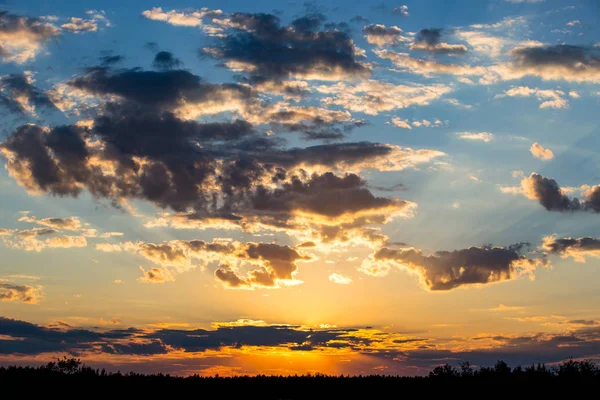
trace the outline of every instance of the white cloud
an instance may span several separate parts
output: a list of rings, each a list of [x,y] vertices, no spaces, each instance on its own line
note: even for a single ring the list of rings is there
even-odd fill
[[[530,149],[531,154],[535,157],[539,159],[545,160],[549,160],[554,158],[554,155],[552,151],[543,147],[538,143],[536,142],[537,143],[533,143]]]
[[[494,96],[497,98],[507,97],[526,97],[535,96],[542,102],[539,106],[539,108],[553,108],[558,109],[563,108],[567,108],[569,104],[567,100],[563,98],[565,92],[558,90],[544,90],[536,88],[531,88],[524,86],[517,87],[514,87],[504,92],[504,94]]]
[[[417,84],[407,85],[395,85],[391,83],[374,80],[365,80],[353,85],[343,82],[328,86],[318,86],[316,90],[324,94],[333,96],[322,100],[323,104],[329,106],[341,106],[348,110],[373,115],[384,112],[416,105],[427,105],[431,102],[438,99],[453,90],[448,86],[442,84],[424,85]]]
[[[329,277],[329,281],[333,282],[331,283],[346,285],[352,283],[352,279],[349,277],[336,273],[332,273]]]
[[[492,133],[486,132],[457,132],[456,134],[460,139],[467,140],[473,140],[486,142],[486,143],[491,141],[494,139],[494,135]]]

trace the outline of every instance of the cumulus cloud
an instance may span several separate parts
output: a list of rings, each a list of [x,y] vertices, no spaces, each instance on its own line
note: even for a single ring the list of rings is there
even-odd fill
[[[171,53],[166,51],[161,51],[156,54],[153,62],[153,66],[158,69],[163,70],[170,70],[181,66],[182,62],[178,59]]]
[[[147,269],[147,270],[142,267],[139,267],[143,274],[141,278],[138,279],[142,282],[151,283],[162,283],[167,282],[175,280],[174,279],[171,273],[165,268],[159,268],[155,267]]]
[[[563,80],[581,82],[600,82],[600,47],[562,44],[559,45],[524,47],[518,47],[511,51],[514,60],[505,66],[498,67],[497,71],[505,79],[518,79],[524,76],[536,76],[546,80]]]
[[[459,54],[463,54],[467,52],[467,47],[462,44],[449,44],[441,41],[443,30],[438,28],[432,28],[428,29],[423,29],[417,32],[415,42],[411,44],[410,49],[412,50],[423,51],[438,54],[449,54],[454,55]]]
[[[285,102],[270,104],[261,101],[253,87],[243,84],[213,84],[205,82],[199,77],[187,71],[171,69],[176,66],[171,62],[160,64],[161,71],[145,71],[136,69],[113,72],[106,68],[91,69],[85,76],[76,78],[69,82],[69,86],[79,91],[101,97],[116,96],[123,101],[134,102],[145,108],[151,108],[155,119],[157,111],[166,111],[174,113],[176,117],[191,120],[203,116],[210,116],[226,112],[233,113],[254,124],[270,124],[276,131],[297,132],[302,133],[305,139],[321,139],[330,140],[343,138],[346,133],[363,123],[352,118],[349,112],[331,110],[308,106],[292,106]],[[278,86],[279,93],[290,97],[301,96],[305,89],[301,82],[293,81]],[[273,91],[274,84],[267,80],[261,80],[253,83],[258,90]]]
[[[94,32],[98,30],[98,25],[96,19],[91,19],[87,20],[82,18],[71,17],[69,22],[62,24],[61,28],[69,32],[75,33],[88,32]]]
[[[543,240],[542,249],[550,253],[559,255],[563,258],[571,257],[576,261],[581,262],[585,262],[588,257],[600,258],[600,239],[591,237],[573,238],[557,238],[556,235],[544,237]]]
[[[346,285],[352,283],[352,279],[349,277],[337,273],[333,273],[329,275],[329,281],[336,284]]]
[[[409,107],[415,105],[427,105],[452,91],[450,87],[442,84],[424,85],[419,84],[403,85],[397,85],[386,82],[374,80],[364,80],[353,85],[342,82],[332,85],[315,87],[318,92],[331,96],[322,100],[322,104],[341,106],[351,111],[360,112],[370,115],[376,115],[383,112]]]
[[[18,127],[0,146],[0,150],[6,158],[9,174],[31,193],[75,197],[86,191],[96,197],[110,200],[115,206],[122,207],[130,199],[142,199],[175,213],[179,221],[186,219],[193,225],[211,226],[215,223],[248,230],[268,229],[312,232],[324,240],[350,240],[347,232],[360,230],[358,238],[381,241],[382,236],[367,227],[380,225],[398,215],[408,215],[413,203],[373,196],[363,179],[355,174],[365,169],[389,171],[414,167],[444,155],[437,151],[364,142],[332,144],[302,148],[286,148],[284,139],[255,127],[266,121],[289,130],[298,129],[306,134],[325,134],[321,129],[333,129],[331,124],[354,123],[348,111],[327,110],[317,107],[275,106],[261,107],[263,114],[250,112],[258,96],[247,86],[236,84],[211,84],[188,72],[180,70],[144,71],[139,69],[112,71],[106,67],[90,69],[85,76],[70,80],[69,87],[109,99],[101,103],[98,116],[87,122],[74,125],[49,127],[30,125]],[[447,90],[444,86],[396,86],[396,93],[405,95],[389,108],[428,102]],[[193,105],[196,115],[207,115],[234,109],[241,104],[250,122],[240,119],[227,122],[203,122],[183,117],[180,110]],[[334,85],[323,89],[337,93],[347,90],[360,94],[373,87],[383,93],[388,87],[367,82],[368,86],[349,88]]]
[[[370,69],[358,61],[354,43],[347,31],[327,28],[321,29],[326,18],[321,14],[310,14],[294,19],[289,26],[282,26],[278,17],[270,14],[234,13],[214,22],[225,28],[225,32],[218,37],[218,45],[203,49],[206,54],[222,62],[232,70],[249,74],[254,79],[265,79],[280,81],[290,78],[329,80],[337,80],[343,78],[363,78],[370,75]]]
[[[224,13],[220,10],[211,10],[207,8],[203,8],[199,10],[187,12],[179,11],[175,10],[165,11],[160,7],[156,7],[142,12],[143,16],[151,20],[162,21],[174,26],[197,27],[203,27],[205,19],[209,19],[219,17]]]
[[[141,280],[146,282],[157,283],[174,280],[173,273],[184,271],[199,265],[205,267],[211,263],[220,263],[214,275],[225,287],[252,289],[258,287],[276,288],[302,283],[293,278],[297,271],[297,261],[312,261],[311,256],[299,252],[291,247],[268,243],[244,243],[233,241],[215,240],[211,242],[194,240],[190,241],[174,241],[157,244],[141,242],[126,242],[118,244],[97,244],[96,249],[102,251],[129,251],[137,254],[160,266],[147,269],[140,268],[144,274]],[[246,273],[242,274],[242,269],[249,269]]]
[[[439,119],[429,120],[424,119],[422,120],[414,120],[411,122],[407,119],[402,119],[399,117],[395,117],[391,119],[391,124],[396,127],[410,130],[414,127],[418,128],[423,127],[440,127],[447,126],[448,121],[443,121]],[[388,121],[387,124],[390,124]]]
[[[523,274],[533,274],[535,269],[545,264],[545,260],[530,258],[520,254],[528,246],[523,242],[506,247],[498,247],[486,246],[450,251],[439,251],[426,257],[421,250],[413,248],[393,249],[383,247],[375,252],[370,258],[363,263],[361,270],[370,275],[385,275],[393,267],[403,268],[418,275],[423,285],[428,289],[433,291],[442,290],[451,290],[461,286],[492,283],[512,279]]]
[[[401,6],[393,8],[392,12],[394,13],[392,14],[398,15],[404,17],[406,17],[410,15],[408,10],[408,6],[406,5],[401,5]]]
[[[514,87],[506,91],[501,95],[497,95],[496,98],[499,98],[507,96],[512,97],[525,97],[536,96],[541,103],[539,108],[552,108],[556,109],[568,107],[568,100],[564,99],[565,92],[558,90],[543,90],[536,88],[531,88],[524,86],[517,87]]]
[[[0,279],[0,301],[13,302],[18,302],[28,304],[36,304],[42,296],[42,286],[33,286],[22,284],[17,284],[9,283],[8,281]]]
[[[459,30],[453,33],[457,37],[467,42],[472,47],[475,52],[492,57],[496,57],[502,54],[504,48],[512,42],[504,37],[494,35],[480,30],[475,30],[471,31],[467,30]]]
[[[22,16],[10,13],[6,11],[0,11],[0,58],[6,62],[24,63],[34,58],[41,50],[44,44],[53,38],[57,37],[60,33],[59,29],[50,23],[45,22],[38,18]]]
[[[396,26],[385,27],[387,26],[380,24],[370,24],[372,25],[367,25],[363,28],[363,32],[368,43],[373,44],[380,47],[397,45],[408,40],[406,37],[402,36],[403,30]]]
[[[478,141],[482,141],[486,143],[490,142],[494,139],[494,135],[488,132],[457,132],[456,135],[461,139],[465,140]]]
[[[13,74],[0,76],[0,106],[4,106],[10,111],[19,115],[23,115],[36,116],[37,110],[41,107],[46,110],[53,111],[57,109],[54,103],[48,94],[35,86],[35,80],[32,73],[26,72],[21,74]]]
[[[535,142],[536,143],[533,143],[530,149],[531,154],[536,158],[542,159],[543,160],[550,160],[554,158],[554,153],[549,149],[542,147],[539,143]]]
[[[412,127],[407,119],[402,119],[399,117],[394,117],[392,120],[392,124],[396,127],[406,129],[412,130]]]
[[[573,198],[569,197],[554,179],[545,177],[536,173],[532,173],[529,177],[525,177],[521,182],[521,187],[511,188],[505,188],[504,193],[522,194],[528,198],[533,200],[537,200],[543,207],[549,211],[565,212],[584,211],[597,213],[600,212],[600,185],[594,186],[583,186],[583,199]]]

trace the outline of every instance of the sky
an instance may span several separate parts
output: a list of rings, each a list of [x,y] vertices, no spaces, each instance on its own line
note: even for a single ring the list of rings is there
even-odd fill
[[[420,375],[443,363],[488,366],[503,358],[509,365],[552,364],[571,357],[600,360],[600,174],[600,131],[597,114],[600,103],[600,6],[597,1],[530,0],[361,2],[190,1],[0,0],[0,185],[0,364],[38,365],[66,355],[114,371],[160,372],[181,375],[299,374],[303,373]]]

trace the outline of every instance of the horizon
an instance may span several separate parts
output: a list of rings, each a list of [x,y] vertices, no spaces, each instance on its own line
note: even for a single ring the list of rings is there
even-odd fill
[[[334,0],[318,2],[166,1],[84,1],[0,0],[0,145],[2,206],[0,213],[0,365],[41,365],[66,355],[110,371],[213,376],[314,374],[424,376],[437,366],[470,361],[474,367],[489,367],[504,359],[509,365],[557,365],[567,359],[600,361],[600,174],[600,126],[595,112],[600,104],[600,4],[596,1],[523,0],[375,2],[353,6]]]

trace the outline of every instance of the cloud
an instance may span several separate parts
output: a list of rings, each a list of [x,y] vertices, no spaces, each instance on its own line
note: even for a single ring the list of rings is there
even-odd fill
[[[82,226],[81,222],[78,217],[56,218],[45,218],[39,219],[34,216],[25,215],[17,220],[20,222],[25,222],[32,223],[50,228],[75,231],[81,230]]]
[[[384,362],[392,373],[400,375],[406,370],[425,374],[441,362],[457,363],[467,361],[479,366],[493,366],[499,358],[513,365],[524,365],[536,362],[550,364],[573,357],[581,358],[598,353],[598,326],[589,324],[591,320],[571,320],[576,328],[554,332],[540,332],[524,335],[498,333],[486,335],[454,337],[450,339],[413,336],[387,330],[326,327],[293,326],[286,324],[270,324],[263,321],[243,320],[213,323],[213,329],[169,327],[161,327],[143,330],[134,328],[110,330],[88,329],[66,325],[54,326],[43,326],[3,317],[0,321],[0,353],[9,356],[20,356],[23,361],[41,354],[46,360],[51,354],[64,353],[95,360],[98,355],[115,370],[132,369],[137,365],[123,360],[127,354],[148,362],[158,362],[155,366],[164,372],[182,376],[200,370],[213,376],[226,359],[229,365],[246,374],[260,373],[260,370],[242,369],[252,355],[263,357],[266,352],[278,354],[287,360],[293,351],[313,352],[314,357],[326,353],[334,356],[343,355],[343,360],[352,359],[353,363],[341,362],[344,366],[351,364],[353,368],[343,371],[353,375]],[[216,367],[206,370],[206,364],[216,363]],[[366,365],[360,362],[365,356],[369,359]],[[294,370],[284,370],[283,374],[294,374]],[[189,365],[189,360],[200,363]]]
[[[385,49],[378,49],[373,52],[381,58],[390,60],[396,67],[409,72],[426,76],[433,74],[448,74],[458,76],[485,76],[489,75],[488,68],[481,66],[476,66],[452,64],[444,63],[436,61],[431,61],[413,57],[406,53],[400,53]],[[493,78],[491,76],[486,82]]]
[[[183,63],[178,59],[171,53],[166,51],[161,51],[156,54],[153,63],[154,67],[160,70],[169,70],[180,67]]]
[[[441,41],[443,29],[438,28],[432,28],[428,29],[423,29],[417,32],[415,42],[411,44],[410,49],[412,50],[423,51],[438,54],[448,54],[452,55],[459,54],[463,54],[467,52],[467,47],[462,44],[449,44]]]
[[[527,3],[541,3],[546,1],[544,0],[504,0],[507,2],[516,4]]]
[[[525,177],[521,182],[521,187],[516,190],[511,190],[512,193],[520,193],[532,200],[536,200],[545,208],[549,211],[566,212],[583,211],[600,213],[600,185],[586,188],[582,199],[572,198],[566,195],[554,179],[544,177],[536,173],[531,173],[530,177]]]
[[[117,207],[132,199],[144,199],[163,209],[169,209],[180,215],[187,215],[192,223],[216,221],[245,229],[257,229],[296,230],[328,226],[328,237],[342,237],[342,228],[351,230],[388,221],[390,216],[403,215],[414,204],[373,196],[359,175],[339,176],[331,172],[356,171],[375,169],[389,171],[413,167],[444,155],[438,151],[413,149],[367,142],[332,144],[303,148],[285,148],[281,137],[267,134],[242,119],[229,122],[201,122],[182,118],[174,112],[193,103],[199,114],[230,109],[236,105],[230,98],[237,98],[242,105],[253,101],[246,87],[239,85],[213,85],[186,71],[176,70],[163,71],[123,70],[114,73],[105,68],[96,68],[69,83],[72,87],[104,96],[120,97],[101,104],[101,114],[87,124],[49,127],[30,125],[18,127],[0,146],[0,150],[6,158],[9,174],[31,193],[75,197],[86,191],[96,198],[108,199]],[[315,118],[313,127],[352,120],[348,113],[337,111],[324,112],[318,107],[292,107],[270,112],[269,118],[288,127]],[[422,102],[435,97],[437,87],[406,86],[404,90],[416,97],[408,98],[405,103]],[[368,200],[382,207],[373,207],[367,203],[350,205],[351,200],[339,202],[336,197],[343,194],[344,199]],[[340,209],[338,214],[328,211],[324,216],[316,206]],[[373,231],[364,231],[358,236],[374,238]],[[331,232],[332,226],[340,223],[336,235]],[[266,201],[276,208],[268,209],[262,204]]]
[[[167,269],[163,268],[150,268],[146,270],[140,266],[140,270],[142,271],[143,275],[139,280],[143,282],[154,283],[162,283],[174,280],[173,276]]]
[[[294,278],[297,268],[297,261],[311,261],[313,257],[299,252],[291,247],[268,243],[244,243],[232,241],[220,241],[206,242],[198,240],[190,241],[172,241],[159,244],[140,242],[126,242],[118,244],[97,244],[96,249],[102,251],[129,251],[137,254],[160,266],[147,269],[140,268],[144,274],[141,280],[145,282],[158,283],[174,280],[173,272],[182,272],[197,266],[205,267],[212,263],[219,263],[219,267],[215,272],[215,278],[228,288],[241,288],[252,289],[256,287],[283,287],[301,283]],[[241,269],[250,269],[245,275],[241,274]]]
[[[160,116],[157,111],[169,112],[182,119],[193,120],[201,116],[209,116],[229,112],[244,118],[249,122],[255,124],[270,124],[272,128],[278,131],[297,132],[302,133],[306,139],[340,139],[347,132],[363,123],[353,119],[348,111],[337,111],[308,106],[291,106],[285,102],[268,104],[260,100],[257,91],[247,84],[210,84],[188,71],[174,70],[169,67],[159,71],[145,71],[138,69],[111,71],[107,68],[92,68],[85,76],[76,78],[68,82],[69,86],[77,90],[101,97],[118,96],[122,101],[133,102],[144,108],[151,108],[150,112],[155,119]],[[306,89],[302,82],[287,82],[280,85],[267,80],[253,80],[256,90],[276,91],[289,97],[302,96]],[[141,112],[130,107],[130,111],[137,113]],[[127,110],[116,110],[122,114]]]
[[[83,227],[80,221],[77,217],[62,218],[48,218],[38,219],[35,217],[26,214],[17,221],[22,222],[34,223],[43,227],[35,227],[31,229],[20,230],[16,229],[12,230],[2,229],[0,236],[3,236],[3,240],[4,244],[10,247],[30,251],[35,251],[39,252],[47,248],[66,248],[87,247],[87,237],[96,237],[96,230]],[[55,236],[64,230],[76,231],[80,234],[77,236],[71,235]]]
[[[550,160],[554,158],[554,155],[552,151],[541,146],[539,143],[535,142],[536,143],[533,143],[530,149],[531,154],[536,158],[538,158],[544,160]]]
[[[408,10],[408,6],[406,5],[401,5],[401,6],[393,8],[392,13],[403,17],[407,17],[410,15]]]
[[[409,107],[415,105],[427,105],[453,90],[450,87],[442,84],[424,85],[419,84],[403,85],[397,85],[386,82],[374,80],[364,80],[353,85],[342,82],[332,85],[315,87],[318,92],[333,96],[322,99],[322,103],[329,106],[341,106],[351,111],[364,113],[370,115],[376,115],[380,113]]]
[[[329,275],[329,281],[336,284],[344,285],[351,284],[353,280],[349,277],[337,273],[333,273]]]
[[[38,18],[21,16],[4,11],[0,11],[0,58],[5,62],[13,62],[21,64],[33,59],[41,50],[44,44],[60,34],[60,30],[52,24],[45,22]]]
[[[441,127],[447,125],[447,121],[444,122],[438,119],[432,120],[433,121],[423,119],[422,121],[416,120],[411,122],[407,119],[402,119],[399,117],[393,117],[391,123],[391,124],[399,128],[408,129],[412,129],[412,127]]]
[[[465,140],[480,141],[487,143],[493,140],[494,139],[494,135],[488,132],[478,132],[480,133],[472,132],[456,132],[457,136],[461,139]]]
[[[591,237],[573,238],[557,238],[555,235],[544,237],[543,240],[542,249],[550,253],[559,255],[563,258],[571,257],[578,262],[585,262],[587,257],[600,258],[600,239]]]
[[[369,275],[379,276],[387,274],[390,268],[394,267],[403,268],[418,275],[423,285],[428,289],[434,291],[443,290],[451,290],[461,286],[484,284],[509,280],[526,273],[532,275],[536,268],[545,265],[545,260],[529,258],[520,254],[527,245],[523,242],[506,247],[499,247],[485,246],[451,251],[439,251],[429,256],[423,255],[422,251],[414,248],[392,249],[384,247],[378,250],[361,266],[361,270]]]
[[[27,304],[37,304],[42,296],[42,286],[19,285],[10,283],[4,280],[0,279],[0,301],[15,302],[19,302]]]
[[[510,40],[503,37],[495,36],[486,32],[483,32],[479,30],[475,31],[464,31],[458,30],[454,32],[455,36],[467,42],[472,47],[474,51],[487,56],[496,57],[502,54],[504,48],[512,42]]]
[[[113,341],[117,343],[126,339],[133,339],[136,334],[141,333],[137,329],[131,328],[126,330],[94,331],[72,327],[58,328],[46,327],[10,318],[0,317],[0,336],[10,339],[0,339],[0,354],[37,354],[51,352],[65,352],[71,354],[77,354],[83,351],[98,351],[96,344],[101,341],[108,342]],[[21,338],[21,340],[12,340],[12,338]],[[162,352],[167,351],[163,348]]]
[[[394,117],[392,120],[392,124],[397,127],[400,128],[412,130],[412,127],[407,119],[402,119],[398,117]]]
[[[380,47],[397,45],[408,40],[407,38],[402,36],[403,30],[396,26],[385,27],[387,26],[380,24],[370,24],[372,25],[367,25],[363,28],[363,32],[368,43],[373,44]]]
[[[506,312],[517,311],[521,311],[525,308],[521,306],[507,306],[504,304],[499,304],[498,306],[490,309],[490,311],[499,312]]]
[[[524,86],[517,87],[514,87],[504,92],[504,95],[497,95],[494,97],[499,98],[507,96],[512,97],[524,97],[535,96],[542,102],[539,107],[542,108],[552,108],[556,109],[568,107],[568,101],[561,96],[565,96],[565,92],[558,90],[543,90],[536,88],[531,88]]]
[[[175,10],[165,11],[160,7],[156,7],[142,12],[143,16],[151,20],[162,21],[174,26],[197,27],[201,27],[205,24],[202,22],[206,19],[210,19],[215,17],[219,17],[223,14],[221,10],[212,10],[205,8],[196,11],[186,12],[180,12]]]
[[[29,72],[21,74],[15,74],[0,76],[0,105],[5,107],[10,111],[17,114],[36,116],[36,112],[38,108],[42,107],[50,111],[58,110],[48,94],[38,88],[34,85],[35,81],[33,74]]]
[[[82,18],[71,17],[69,22],[62,24],[61,28],[69,32],[75,33],[88,32],[95,32],[98,28],[97,21],[94,19],[87,20]]]
[[[518,79],[524,76],[536,76],[546,80],[563,80],[581,82],[600,82],[600,47],[561,44],[557,45],[528,47],[518,47],[512,50],[513,62],[496,70],[505,79]]]
[[[278,17],[270,14],[233,13],[226,18],[214,21],[226,30],[216,39],[220,42],[216,46],[204,48],[206,54],[222,62],[232,70],[249,74],[253,78],[281,81],[293,78],[327,80],[338,80],[344,78],[364,78],[370,75],[371,70],[356,59],[354,42],[346,31],[325,28],[321,30],[325,17],[321,14],[310,14],[294,19],[289,26],[282,26]]]

